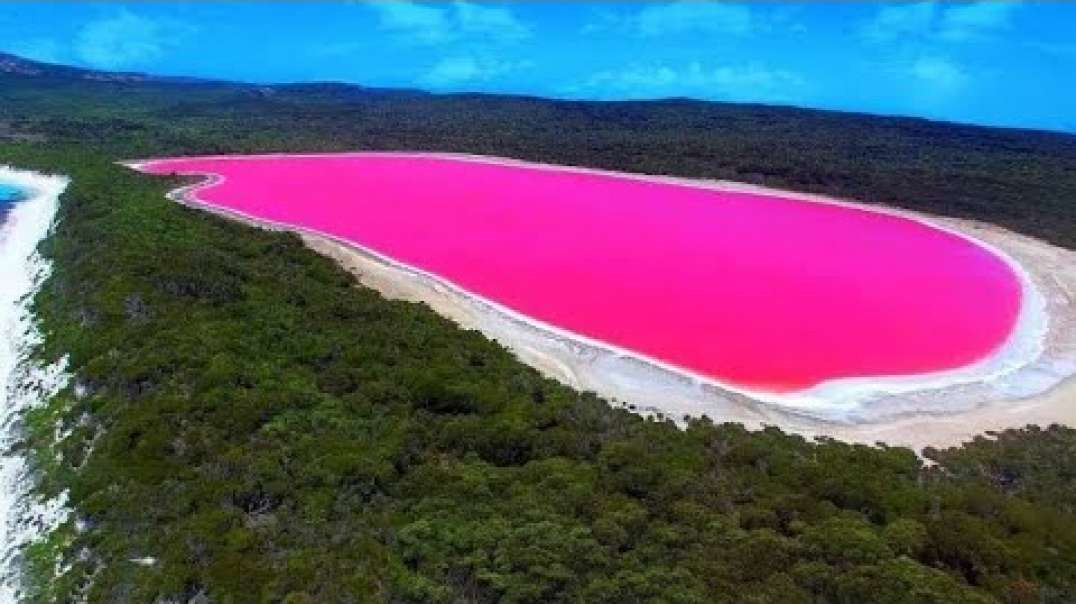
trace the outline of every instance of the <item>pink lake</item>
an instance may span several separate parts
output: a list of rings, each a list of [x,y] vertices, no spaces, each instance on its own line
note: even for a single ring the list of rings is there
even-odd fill
[[[1007,261],[964,237],[895,215],[756,192],[731,192],[609,174],[423,154],[355,154],[320,156],[265,156],[163,159],[146,162],[139,169],[156,174],[214,174],[222,178],[193,192],[190,201],[331,235],[432,274],[530,318],[741,388],[777,393],[798,391],[837,378],[911,375],[959,368],[987,358],[1006,341],[1018,318],[1022,295],[1021,281]]]

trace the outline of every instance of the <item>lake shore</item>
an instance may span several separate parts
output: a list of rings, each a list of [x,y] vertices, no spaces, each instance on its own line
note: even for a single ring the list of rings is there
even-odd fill
[[[276,224],[217,207],[197,198],[197,190],[213,184],[213,179],[171,192],[172,199],[268,228],[297,231],[311,248],[331,257],[357,275],[362,283],[389,297],[423,302],[466,328],[478,330],[509,348],[523,361],[576,388],[595,391],[615,402],[623,401],[635,411],[672,417],[706,415],[718,421],[735,421],[754,427],[773,425],[807,436],[827,436],[867,443],[878,441],[915,447],[955,445],[981,432],[1033,423],[1074,423],[1073,413],[1063,401],[1074,392],[1071,380],[1065,381],[1076,366],[1076,338],[1072,334],[1073,316],[1072,293],[1076,288],[1074,253],[988,225],[829,198],[734,183],[629,175],[623,176],[707,188],[760,191],[805,201],[838,204],[901,215],[955,232],[994,248],[1025,269],[1033,291],[1040,294],[1051,323],[1035,336],[1042,342],[1034,361],[978,382],[908,388],[875,398],[850,414],[831,419],[751,397],[666,366],[525,319],[428,274],[400,264],[350,242],[288,225]],[[477,161],[520,163],[512,160],[458,156]],[[590,170],[538,165],[542,169]],[[132,161],[126,165],[138,169],[141,164]]]
[[[808,438],[827,437],[866,444],[883,443],[914,448],[956,446],[986,432],[1021,427],[1030,424],[1076,426],[1076,378],[1069,377],[1042,392],[1026,396],[1005,397],[1001,392],[989,392],[990,385],[956,390],[916,393],[918,406],[948,403],[947,396],[961,404],[951,411],[931,413],[918,410],[876,419],[846,422],[828,421],[722,390],[628,357],[618,356],[570,338],[565,338],[511,319],[476,300],[465,298],[420,276],[403,272],[354,246],[322,235],[297,231],[308,247],[333,259],[358,277],[361,283],[391,298],[425,303],[464,328],[477,330],[506,346],[523,361],[545,374],[577,389],[593,391],[635,412],[681,420],[686,416],[707,416],[718,422],[738,422],[756,430],[770,425]],[[976,394],[999,397],[973,402]]]

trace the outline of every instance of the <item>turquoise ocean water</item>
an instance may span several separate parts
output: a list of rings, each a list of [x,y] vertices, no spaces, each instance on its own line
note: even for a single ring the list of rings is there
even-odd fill
[[[0,202],[8,202],[16,200],[20,195],[20,190],[12,186],[0,183]]]
[[[6,215],[10,205],[19,200],[22,195],[20,190],[12,186],[0,183],[0,222],[3,222],[3,217]]]

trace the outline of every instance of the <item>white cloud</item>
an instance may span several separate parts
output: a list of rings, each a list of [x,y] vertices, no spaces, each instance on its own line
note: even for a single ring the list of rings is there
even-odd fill
[[[960,42],[985,38],[1002,31],[1010,25],[1012,16],[1020,3],[997,0],[987,0],[972,3],[947,5],[932,1],[881,7],[873,18],[862,25],[859,31],[862,37],[873,42],[879,42],[937,40],[953,42]]]
[[[492,80],[505,74],[528,68],[533,65],[527,61],[505,61],[493,59],[481,59],[470,56],[445,57],[437,63],[418,81],[424,85],[437,89],[484,82]]]
[[[981,72],[974,77],[965,66],[951,57],[941,54],[925,52],[911,55],[905,58],[878,65],[879,75],[891,84],[899,94],[891,99],[885,110],[931,117],[953,117],[955,111],[967,111],[974,97],[971,93],[982,76]]]
[[[592,20],[586,23],[579,29],[579,33],[586,35],[602,33],[609,31],[625,29],[628,25],[629,21],[623,17],[607,10],[594,10]]]
[[[457,1],[454,5],[456,18],[461,32],[467,35],[484,36],[491,36],[503,41],[516,41],[524,39],[531,35],[530,29],[521,22],[507,9]]]
[[[572,87],[567,91],[570,95],[597,98],[654,98],[680,96],[733,101],[794,102],[802,97],[806,81],[798,74],[788,70],[771,68],[757,63],[708,67],[698,61],[679,66],[663,64],[651,65],[633,65],[622,69],[597,72],[580,85]]]
[[[689,32],[741,35],[752,32],[753,23],[751,11],[746,7],[733,4],[682,0],[674,3],[650,5],[640,11],[635,17],[635,25],[641,34],[647,36],[656,36]]]
[[[468,37],[503,43],[519,41],[531,36],[531,30],[508,9],[458,1],[448,6],[425,4],[404,0],[394,1],[379,1],[366,4],[378,13],[380,29],[398,34],[403,41],[422,44],[440,44]]]
[[[943,15],[941,24],[940,35],[944,38],[955,41],[959,41],[975,39],[999,32],[1009,27],[1013,13],[1018,8],[1018,4],[1014,2],[995,1],[978,2],[965,5],[955,6],[946,10]]]
[[[943,57],[931,56],[924,56],[918,58],[908,66],[907,73],[916,79],[931,86],[936,90],[943,92],[955,92],[964,87],[969,82],[969,77],[964,69],[952,61]]]
[[[806,33],[810,30],[800,19],[803,13],[803,7],[800,5],[790,5],[788,6],[780,6],[772,10],[767,23],[765,29],[781,32],[786,32],[793,35],[801,35]]]
[[[922,36],[930,31],[936,19],[937,6],[933,1],[881,7],[873,19],[863,25],[860,32],[863,37],[876,42],[886,42],[910,36]]]
[[[416,41],[427,43],[439,43],[445,41],[449,36],[452,30],[447,9],[419,4],[413,2],[402,0],[372,2],[366,5],[375,9],[379,15],[379,26],[384,30],[404,34]]]
[[[582,34],[591,34],[607,32],[627,33],[647,37],[693,33],[720,35],[744,35],[752,33],[759,26],[749,7],[723,2],[707,2],[691,0],[679,0],[675,2],[651,4],[632,14],[620,14],[609,11],[600,11],[595,14],[595,18],[580,29]]]
[[[79,32],[74,41],[74,53],[89,65],[104,69],[120,69],[144,64],[158,58],[177,42],[178,38],[191,30],[189,26],[175,21],[151,19],[124,10],[114,16],[89,22]]]

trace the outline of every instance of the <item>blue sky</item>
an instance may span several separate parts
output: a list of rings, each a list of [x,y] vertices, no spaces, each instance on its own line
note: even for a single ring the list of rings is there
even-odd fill
[[[513,92],[565,98],[612,99],[684,96],[908,115],[985,124],[1076,131],[1076,3],[977,2],[827,3],[605,2],[374,2],[104,3],[0,3],[0,49],[43,60],[94,67],[257,81],[338,80],[373,86],[405,86],[440,91]]]

